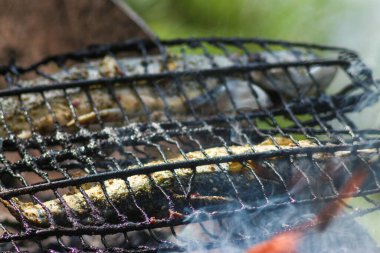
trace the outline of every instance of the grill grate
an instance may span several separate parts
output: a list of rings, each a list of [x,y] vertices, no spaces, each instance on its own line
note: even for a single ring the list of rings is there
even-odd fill
[[[78,52],[51,57],[28,67],[12,65],[0,67],[0,73],[10,89],[1,91],[0,130],[1,137],[0,164],[2,209],[5,214],[1,224],[0,242],[3,250],[37,252],[43,250],[77,252],[133,252],[182,251],[201,245],[209,249],[221,247],[221,241],[229,230],[231,217],[254,217],[249,222],[255,227],[255,215],[286,210],[293,205],[314,214],[325,202],[339,198],[339,188],[359,168],[371,175],[363,186],[359,186],[355,195],[366,200],[368,207],[360,209],[348,206],[346,217],[355,217],[377,209],[378,205],[367,196],[379,192],[378,167],[379,130],[358,129],[348,116],[376,101],[378,90],[369,70],[352,51],[333,47],[257,39],[206,38],[150,42],[139,40],[109,45],[93,46]],[[265,228],[262,223],[255,232],[240,231],[228,236],[228,241],[238,245],[258,242],[279,231],[284,227]],[[322,69],[337,68],[337,73],[332,85],[325,92],[320,76],[313,72],[317,67]],[[246,108],[236,87],[243,84],[249,89],[248,102],[257,106],[253,111]],[[201,234],[194,239],[184,236],[189,225]],[[263,87],[271,103],[265,100],[253,84]],[[94,64],[105,64],[106,71],[98,76]],[[143,178],[146,185],[141,191],[134,182]],[[72,71],[78,63],[82,65],[88,72]],[[306,78],[314,92],[302,88]],[[212,166],[212,177],[200,169]],[[218,233],[208,231],[212,220]],[[304,75],[303,82],[295,76],[295,71]],[[125,57],[130,57],[133,66],[126,64]],[[312,55],[318,57],[303,59],[301,55]],[[288,55],[286,59],[280,58],[285,49]],[[266,149],[256,144],[267,142]],[[111,191],[111,183],[120,186]]]

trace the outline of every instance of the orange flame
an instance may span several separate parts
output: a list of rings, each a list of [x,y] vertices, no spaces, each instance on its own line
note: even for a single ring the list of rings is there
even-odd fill
[[[277,253],[297,253],[296,248],[297,250],[299,242],[301,235],[302,237],[302,232],[300,231],[287,231],[275,236],[268,240],[254,246],[247,250],[246,253],[270,253],[268,252]]]
[[[313,221],[309,221],[290,231],[283,232],[271,238],[248,249],[245,253],[265,253],[269,252],[274,253],[297,253],[297,249],[304,233],[313,228],[317,223],[320,230],[325,229],[335,216],[337,216],[343,209],[343,208],[339,201],[343,196],[342,195],[346,198],[352,197],[354,194],[356,189],[362,185],[367,177],[367,173],[363,170],[357,170],[353,175],[346,183],[341,190],[338,198],[327,205],[319,214]]]

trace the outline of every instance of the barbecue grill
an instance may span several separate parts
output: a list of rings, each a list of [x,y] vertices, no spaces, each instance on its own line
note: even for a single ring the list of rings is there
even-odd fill
[[[1,199],[11,203],[14,213],[2,206],[0,245],[4,251],[57,252],[158,252],[221,248],[226,242],[243,247],[262,241],[283,230],[288,230],[307,219],[328,202],[342,197],[338,190],[359,168],[371,176],[354,193],[344,193],[343,197],[355,196],[366,201],[366,207],[359,208],[349,205],[340,219],[347,220],[378,210],[379,206],[369,195],[379,192],[377,153],[380,146],[379,131],[375,129],[360,129],[350,119],[350,114],[364,109],[377,101],[378,87],[369,70],[354,51],[342,48],[300,43],[259,39],[227,38],[200,38],[156,41],[135,40],[105,45],[95,45],[79,51],[50,57],[29,66],[8,65],[0,67],[1,80],[10,88],[0,91],[1,98],[15,97],[22,103],[24,96],[32,94],[41,97],[44,105],[55,118],[47,96],[48,92],[62,91],[75,121],[75,130],[68,130],[55,119],[53,132],[45,135],[35,129],[32,115],[25,106],[23,112],[31,131],[30,138],[22,138],[13,131],[1,109],[1,125],[7,135],[0,139]],[[207,87],[207,80],[213,78],[222,86],[229,77],[242,79],[250,83],[257,83],[249,73],[253,71],[261,74],[270,82],[274,82],[268,73],[275,69],[281,69],[296,88],[301,85],[291,78],[290,70],[297,68],[309,73],[312,66],[337,66],[338,72],[331,89],[324,91],[319,88],[320,84],[314,79],[316,93],[310,96],[298,95],[291,99],[280,92],[273,91],[269,94],[277,102],[270,108],[261,107],[254,111],[236,109],[233,94],[229,92],[228,101],[234,109],[232,114],[219,109],[213,91]],[[186,185],[176,176],[176,184],[181,185],[187,208],[179,210],[173,203],[173,196],[152,181],[155,196],[159,196],[163,211],[172,215],[165,217],[151,217],[131,194],[131,201],[142,214],[142,220],[131,220],[111,202],[116,220],[110,221],[104,219],[102,211],[86,196],[86,189],[99,182],[106,197],[105,184],[107,180],[118,178],[126,181],[136,175],[147,175],[159,171],[169,171],[175,176],[178,168],[188,168],[194,171],[192,178]],[[147,82],[163,102],[168,95],[162,80],[171,84],[175,93],[185,99],[189,114],[186,118],[174,113],[165,105],[164,116],[157,120],[153,118],[148,106],[144,106],[144,116],[132,123],[127,112],[119,105],[121,120],[116,123],[105,122],[100,114],[92,95],[95,90],[107,88],[108,96],[118,102],[115,85],[130,86],[135,90],[135,96],[139,97],[137,85]],[[213,209],[197,208],[191,198],[197,194],[194,190],[197,180],[195,167],[210,164],[218,166],[231,162],[237,162],[244,165],[253,160],[261,161],[270,179],[249,170],[258,181],[249,186],[256,200],[248,203],[237,182],[229,178],[229,198],[238,204]],[[114,77],[86,80],[81,78],[57,82],[52,74],[58,69],[68,70],[74,64],[88,64],[93,60],[105,57],[141,57],[144,74],[130,75],[126,72]],[[45,211],[44,202],[53,199],[60,199],[68,222],[59,225],[49,216],[49,224],[46,228],[31,224],[22,216],[18,206],[11,201],[14,197],[40,205]],[[241,63],[235,55],[245,55],[249,57],[258,52],[272,53],[280,50],[311,53],[319,57],[313,60],[279,61],[272,63],[254,61],[250,63]],[[78,119],[75,103],[71,98],[72,91],[79,88],[85,90],[96,119],[91,125],[82,125]],[[61,196],[71,191],[81,192],[91,210],[90,217],[85,223],[75,215]],[[169,59],[172,54],[205,56],[209,61],[209,67],[199,70],[185,67],[173,70]],[[214,112],[203,116],[189,101],[186,86],[189,81],[197,83]],[[264,216],[280,217],[279,212],[295,207],[294,217],[287,227],[259,224]],[[315,160],[318,155],[334,155],[347,151],[351,153],[349,161],[325,168]],[[150,73],[148,57],[159,55],[165,67],[158,73]],[[236,217],[255,227],[254,231],[239,230],[229,233]],[[270,139],[277,149],[255,153],[255,145]],[[214,147],[222,147],[228,155],[208,157],[205,150]],[[234,154],[229,147],[233,145],[242,145],[252,148],[252,153]],[[220,66],[213,60],[218,54],[228,58],[235,63],[230,66]],[[289,139],[294,147],[288,150],[277,143],[278,137]],[[186,153],[199,150],[205,154],[204,158],[188,159]],[[29,86],[20,85],[21,80],[29,80],[39,78],[41,84]],[[300,144],[301,140],[310,140],[316,145],[305,147]],[[275,159],[281,159],[287,163],[280,168],[276,166]],[[373,150],[371,157],[362,156],[362,150]],[[295,190],[294,177],[301,183],[301,190]],[[174,162],[169,159],[179,155],[185,158]],[[217,233],[210,232],[210,224],[216,228]],[[42,85],[43,79],[55,85]],[[161,159],[162,163],[149,163]],[[301,156],[307,163],[299,162]]]

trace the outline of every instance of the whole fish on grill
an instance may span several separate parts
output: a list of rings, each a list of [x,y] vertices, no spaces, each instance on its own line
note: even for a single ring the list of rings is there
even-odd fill
[[[161,171],[152,173],[148,175],[136,175],[125,178],[117,178],[104,181],[104,187],[98,182],[91,186],[84,185],[86,197],[80,192],[62,195],[65,203],[76,217],[84,224],[90,224],[94,222],[91,213],[92,209],[85,199],[90,200],[93,206],[97,208],[106,222],[115,222],[117,216],[113,206],[117,208],[130,221],[142,221],[147,217],[159,219],[182,215],[191,213],[191,207],[207,210],[218,210],[219,207],[229,205],[239,207],[235,191],[239,192],[239,198],[245,203],[251,204],[262,201],[265,195],[270,197],[285,192],[282,183],[286,183],[291,188],[293,184],[296,189],[286,189],[291,192],[299,191],[301,183],[296,182],[291,172],[288,158],[279,156],[272,158],[242,162],[231,162],[198,166],[194,169],[186,168],[175,169],[174,171]],[[0,199],[14,216],[21,220],[25,220],[34,226],[46,227],[50,224],[46,209],[57,224],[68,224],[68,219],[64,206],[59,199],[54,199],[43,202],[43,205],[30,202],[24,202],[14,196],[11,201]],[[352,169],[353,160],[350,151],[340,151],[333,154],[314,154],[312,159],[306,155],[298,155],[292,161],[306,171],[311,170],[316,175],[316,168],[310,165],[315,162],[327,168],[324,173],[333,173],[341,168],[343,162],[347,167]],[[316,147],[317,145],[306,140],[300,141],[297,145],[288,139],[281,138],[276,140],[281,149],[288,150],[300,147]],[[264,152],[273,151],[278,149],[270,139],[254,146],[255,152]],[[230,154],[225,148],[217,147],[204,150],[209,158],[226,156]],[[230,146],[230,152],[234,154],[248,154],[254,152],[250,146]],[[200,151],[186,153],[187,160],[205,159],[205,155]],[[378,161],[378,152],[371,150],[359,151],[368,158],[373,155]],[[308,183],[313,185],[322,184],[321,178],[310,178]],[[169,159],[169,163],[185,161],[183,156]],[[279,177],[278,171],[274,171],[267,163],[271,163],[283,175],[289,174],[289,177]],[[146,166],[164,164],[164,161],[156,161],[145,164]],[[317,188],[326,193],[328,189],[321,185]],[[191,193],[186,191],[191,184]],[[146,216],[142,215],[142,209]]]
[[[43,97],[40,93],[26,93],[16,97],[1,97],[0,102],[5,120],[10,129],[21,138],[26,138],[30,136],[32,130],[25,115],[25,109],[31,118],[34,130],[43,134],[50,133],[55,130],[55,118],[63,128],[72,128],[77,122],[81,125],[90,125],[99,119],[104,122],[122,122],[123,110],[129,121],[147,120],[147,117],[156,122],[165,118],[165,108],[178,119],[189,117],[192,110],[201,115],[215,114],[219,112],[232,113],[236,110],[255,110],[259,108],[267,108],[273,105],[271,99],[263,89],[284,92],[287,96],[294,97],[298,94],[283,69],[271,69],[266,73],[279,83],[280,87],[275,86],[259,71],[252,71],[251,75],[257,84],[233,75],[222,79],[215,77],[205,77],[203,82],[198,82],[193,78],[182,76],[175,79],[161,79],[155,83],[151,81],[140,81],[132,83],[117,83],[113,85],[103,86],[94,84],[87,88],[72,88],[66,89],[67,94],[62,90],[45,91],[43,94],[54,115],[49,110]],[[148,74],[156,74],[169,71],[203,70],[218,67],[231,67],[237,64],[272,63],[276,61],[290,61],[316,59],[315,55],[301,54],[296,59],[294,54],[286,51],[274,52],[275,57],[266,53],[261,53],[245,56],[229,57],[217,55],[211,58],[200,55],[190,55],[186,56],[170,55],[165,61],[162,56],[150,56],[145,58],[122,58],[118,59],[108,56],[101,60],[80,64],[51,75],[47,78],[41,78],[34,80],[22,80],[17,83],[22,87],[32,87],[38,85],[50,85],[78,80],[91,80]],[[289,72],[293,79],[297,81],[301,87],[301,92],[315,92],[314,83],[310,81],[310,73],[323,89],[330,83],[336,72],[336,67],[313,66],[309,68],[309,73],[303,68],[290,68]],[[0,129],[0,136],[6,136],[6,129]],[[155,87],[161,87],[161,94]],[[66,95],[70,97],[71,103],[67,99]],[[73,109],[77,117],[72,113]],[[181,85],[176,84],[180,81]]]

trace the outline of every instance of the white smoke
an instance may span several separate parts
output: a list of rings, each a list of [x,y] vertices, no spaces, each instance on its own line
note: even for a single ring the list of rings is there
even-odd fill
[[[257,211],[253,213],[243,212],[220,222],[213,220],[202,223],[202,227],[197,223],[184,226],[178,234],[177,240],[179,239],[187,252],[207,253],[211,252],[226,253],[241,253],[258,243],[269,239],[277,233],[291,229],[315,218],[315,206],[298,206],[288,205],[269,211]],[[326,229],[322,231],[317,228],[313,228],[307,231],[299,240],[297,252],[307,253],[322,252],[326,253],[341,252],[353,253],[368,252],[379,252],[376,243],[366,230],[354,220],[345,218],[340,220],[334,220]],[[216,245],[216,248],[208,248],[207,245]]]

